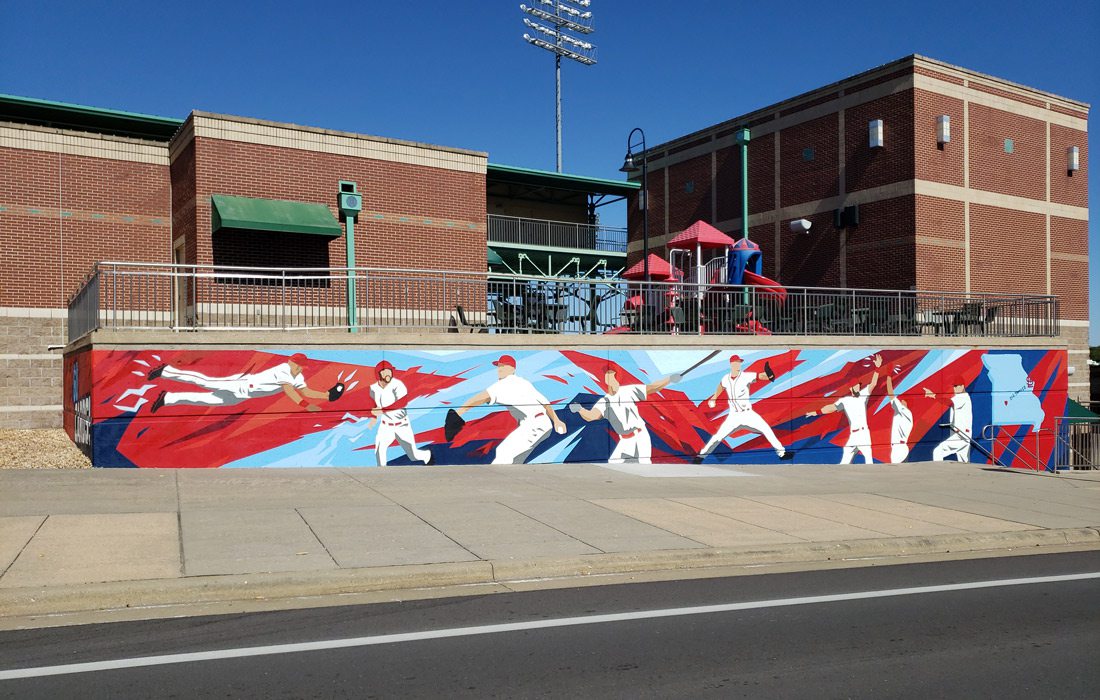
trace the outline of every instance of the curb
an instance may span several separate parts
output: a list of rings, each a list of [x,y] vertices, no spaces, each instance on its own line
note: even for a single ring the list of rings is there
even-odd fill
[[[867,558],[879,558],[1076,545],[1100,546],[1100,528],[1061,529],[803,543],[759,547],[715,548],[604,554],[565,558],[541,558],[380,567],[326,571],[190,577],[44,587],[0,588],[0,619],[53,614],[148,608],[186,604],[240,602],[485,584],[498,584],[545,579],[563,579],[605,575],[759,565],[812,563]]]

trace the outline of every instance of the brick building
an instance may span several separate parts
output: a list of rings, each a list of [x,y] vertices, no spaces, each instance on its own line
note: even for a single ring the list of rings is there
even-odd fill
[[[46,348],[66,343],[67,303],[98,261],[284,268],[339,268],[347,265],[346,224],[336,208],[341,181],[354,182],[365,198],[353,235],[356,267],[485,272],[495,259],[501,267],[527,264],[527,271],[549,268],[555,259],[576,260],[577,269],[595,264],[619,270],[625,258],[625,230],[610,231],[619,241],[608,248],[607,228],[594,225],[596,207],[621,199],[637,185],[489,164],[486,153],[197,111],[182,120],[0,95],[0,246],[5,252],[0,282],[0,427],[48,427],[60,425],[61,357]],[[211,301],[195,290],[165,284],[126,288],[124,305],[154,313],[188,315],[187,306]],[[242,223],[221,208],[244,204],[245,210],[292,220]],[[331,300],[343,294],[343,281],[336,274],[309,291]],[[245,291],[258,302],[265,302],[263,284]],[[541,241],[538,233],[554,223],[555,241]],[[319,217],[320,226],[293,221],[300,217]]]
[[[653,147],[647,151],[648,167],[650,250],[665,255],[664,243],[699,219],[736,236],[742,231],[741,156],[734,132],[748,127],[748,193],[750,237],[764,252],[764,274],[789,286],[1058,294],[1061,332],[1070,343],[1071,397],[1088,400],[1088,313],[1087,104],[918,56],[911,56]],[[634,196],[628,206],[628,263],[641,258],[643,221]],[[788,224],[798,218],[813,222],[809,233],[793,233]],[[871,146],[871,124],[881,120],[881,146]],[[947,118],[951,138],[943,143],[938,132],[942,116]]]

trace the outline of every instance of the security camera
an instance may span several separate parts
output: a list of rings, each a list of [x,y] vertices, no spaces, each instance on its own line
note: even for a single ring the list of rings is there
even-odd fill
[[[790,231],[793,233],[808,233],[812,226],[812,222],[806,219],[798,219],[790,221],[789,225]]]

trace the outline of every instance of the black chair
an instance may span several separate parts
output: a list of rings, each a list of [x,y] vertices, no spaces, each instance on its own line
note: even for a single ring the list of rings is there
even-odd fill
[[[525,310],[520,306],[505,300],[501,300],[496,303],[496,314],[498,332],[511,333],[527,329],[527,322]]]
[[[469,332],[488,333],[488,328],[486,324],[482,323],[474,323],[469,321],[462,305],[456,305],[456,310],[458,315],[459,325],[470,329]]]
[[[955,327],[961,333],[964,329],[968,335],[972,329],[977,329],[984,334],[985,317],[983,306],[980,302],[967,302],[962,305],[955,318]]]
[[[686,329],[686,313],[684,308],[677,306],[673,306],[669,308],[671,324],[673,326],[673,330],[678,333]]]

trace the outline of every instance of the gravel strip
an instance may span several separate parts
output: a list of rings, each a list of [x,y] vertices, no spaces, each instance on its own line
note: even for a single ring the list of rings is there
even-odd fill
[[[83,469],[91,467],[90,461],[72,442],[63,429],[0,429],[0,469]]]

